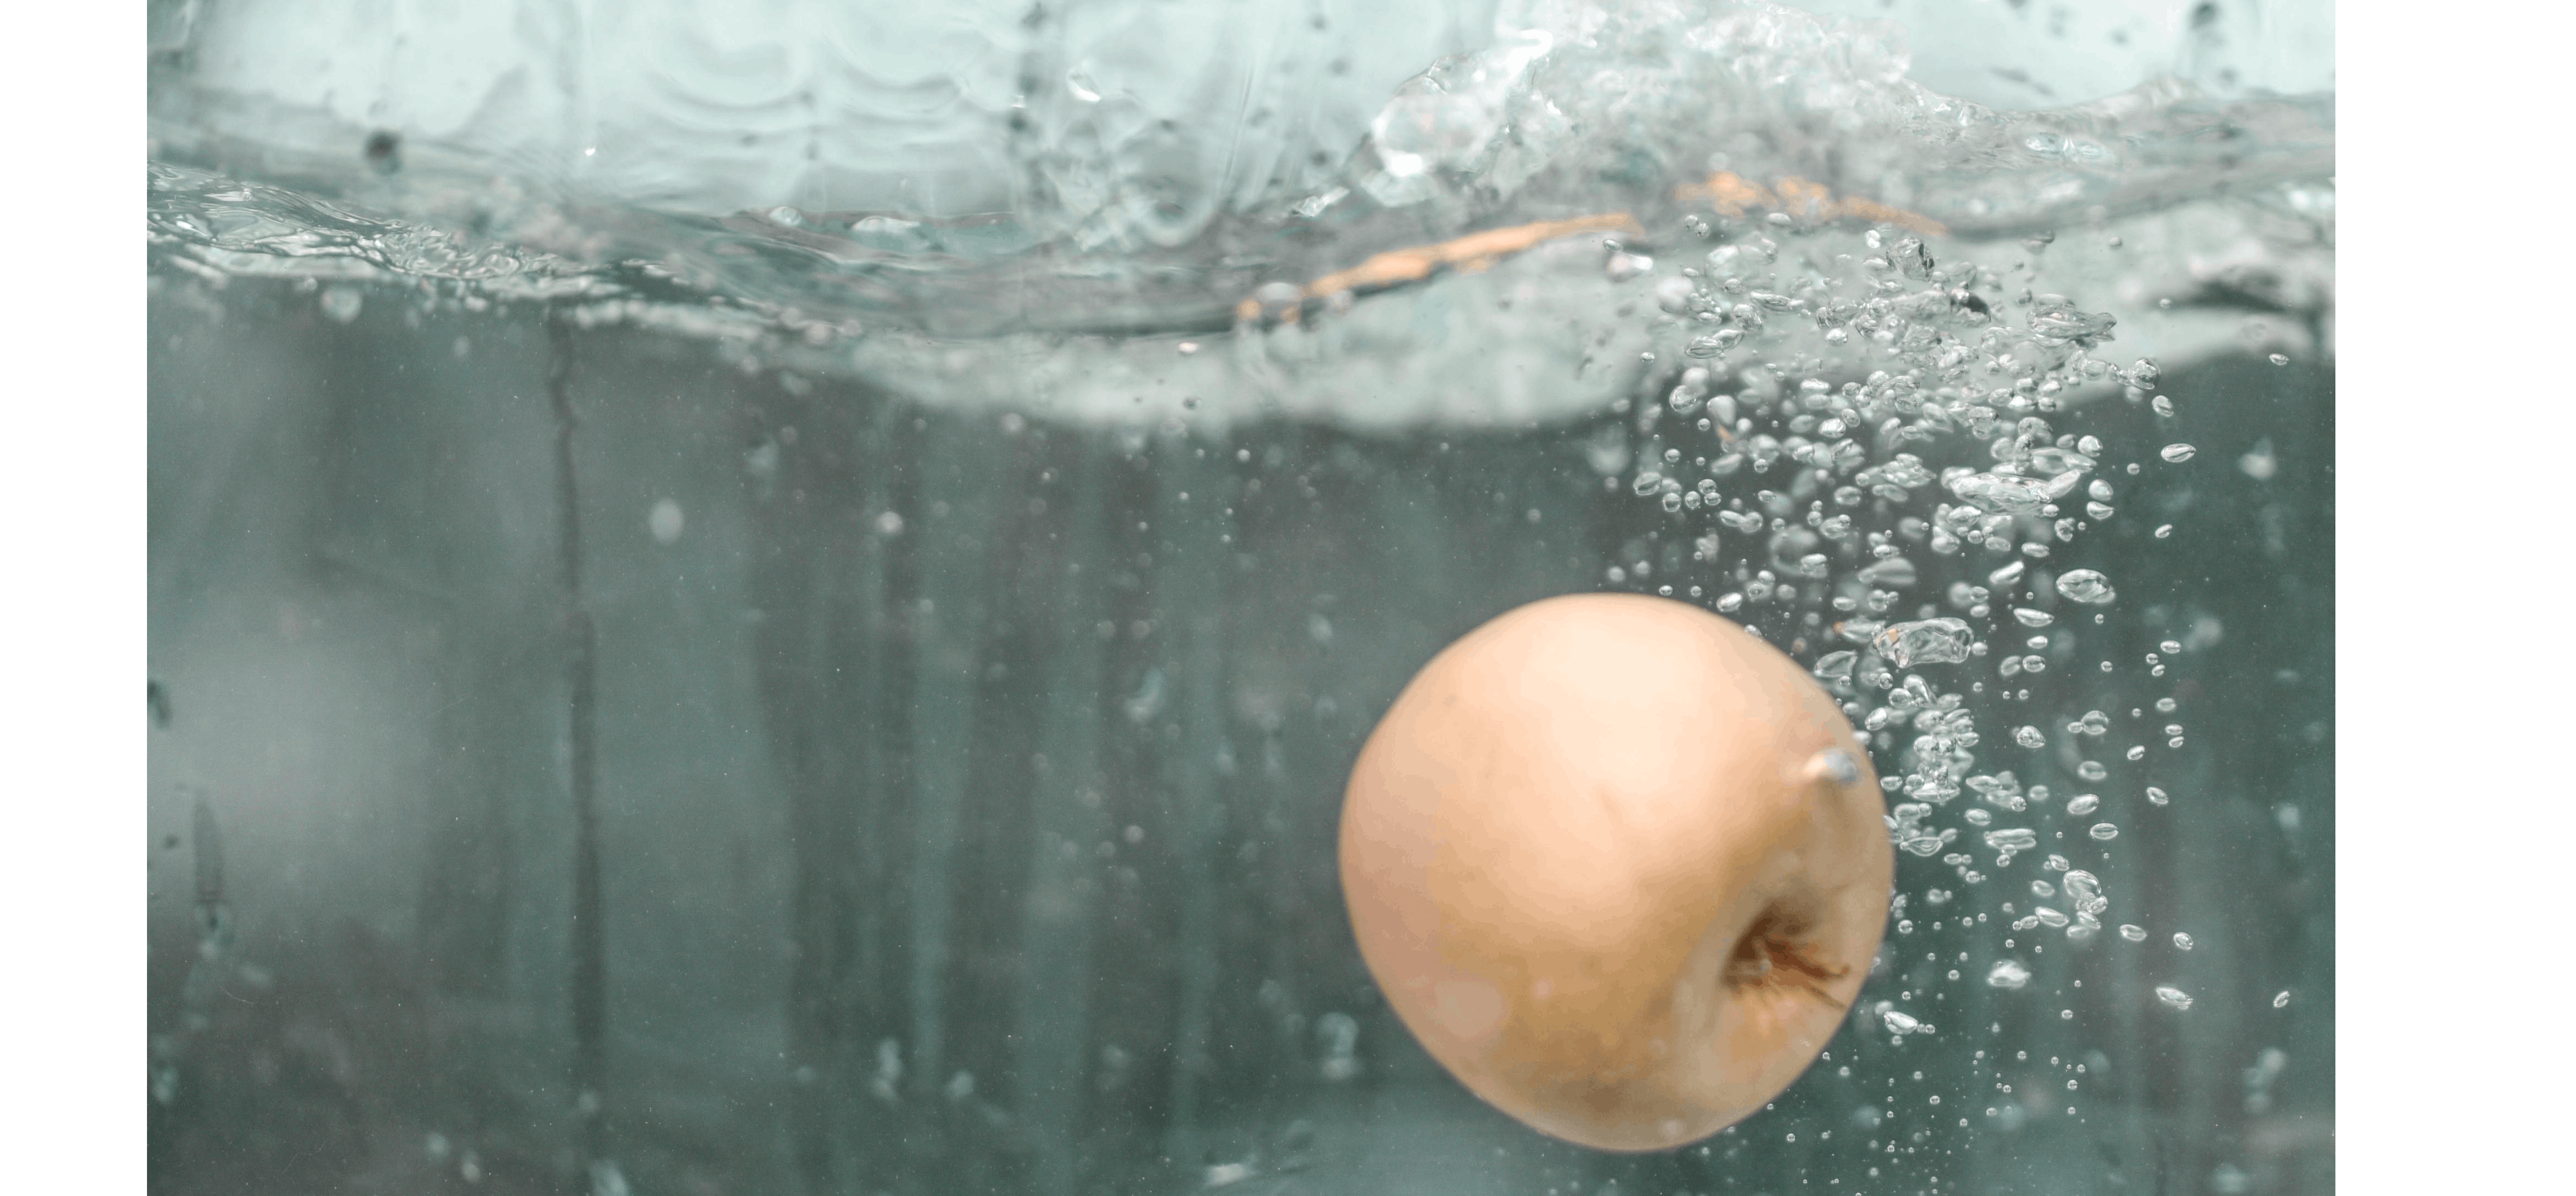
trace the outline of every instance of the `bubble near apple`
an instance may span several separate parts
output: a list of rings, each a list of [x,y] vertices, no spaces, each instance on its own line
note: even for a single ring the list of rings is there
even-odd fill
[[[1883,799],[1868,758],[1834,699],[1788,656],[1726,619],[1682,602],[1636,595],[1592,594],[1545,599],[1502,614],[1441,651],[1404,689],[1362,748],[1346,792],[1339,839],[1341,881],[1361,953],[1392,1007],[1429,1053],[1476,1095],[1537,1131],[1595,1149],[1645,1152],[1688,1144],[1746,1117],[1786,1088],[1824,1048],[1858,994],[1883,934],[1894,872]]]

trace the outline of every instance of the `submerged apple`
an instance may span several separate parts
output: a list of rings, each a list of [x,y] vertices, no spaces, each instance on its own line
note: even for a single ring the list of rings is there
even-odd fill
[[[1530,603],[1481,626],[1440,653],[1406,687],[1365,744],[1348,786],[1340,831],[1340,873],[1360,950],[1394,1009],[1427,1050],[1478,1096],[1538,1131],[1599,1150],[1645,1151],[1687,1144],[1743,1118],[1784,1089],[1826,1045],[1860,988],[1882,935],[1894,871],[1881,794],[1867,757],[1835,701],[1787,656],[1725,619],[1684,603],[1635,595],[1578,595]]]

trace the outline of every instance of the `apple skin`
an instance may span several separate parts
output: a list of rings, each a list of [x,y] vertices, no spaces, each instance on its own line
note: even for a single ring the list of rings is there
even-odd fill
[[[1861,987],[1882,937],[1894,874],[1883,799],[1868,757],[1835,701],[1792,659],[1722,617],[1680,602],[1638,595],[1592,594],[1546,599],[1503,614],[1440,652],[1404,689],[1360,752],[1346,794],[1339,839],[1342,884],[1361,954],[1396,1012],[1431,1055],[1479,1097],[1539,1132],[1597,1150],[1646,1152],[1693,1143],[1756,1111],[1794,1080],[1830,1040]]]

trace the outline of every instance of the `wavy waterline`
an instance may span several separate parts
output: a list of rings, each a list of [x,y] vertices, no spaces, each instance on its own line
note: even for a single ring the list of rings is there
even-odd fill
[[[1041,343],[1095,364],[1123,359],[1133,338],[1168,360],[1175,340],[1338,321],[1345,352],[1440,354],[1418,332],[1425,303],[1444,312],[1439,336],[1526,339],[1552,319],[1590,328],[1634,294],[1599,287],[1605,254],[1665,257],[1844,224],[1923,234],[1945,256],[2067,234],[2131,247],[2079,269],[2060,248],[2057,287],[2095,301],[2294,314],[2311,324],[2332,306],[2332,96],[2213,101],[2170,79],[2093,103],[2035,112],[2004,111],[1942,96],[1910,81],[1902,35],[1891,25],[1820,17],[1756,0],[1707,7],[1668,0],[1566,1],[1509,8],[1489,48],[1443,59],[1395,90],[1325,184],[1240,192],[1204,208],[1184,240],[1112,189],[1033,185],[1013,210],[953,216],[792,207],[701,214],[575,184],[533,158],[429,140],[398,141],[316,115],[157,77],[148,219],[157,263],[187,274],[444,285],[458,301],[569,303],[584,322],[629,322],[758,346],[820,371],[881,369],[926,380],[961,372],[904,364],[971,341],[970,356],[1026,361]],[[1556,348],[1543,363],[1577,405],[1606,401],[1616,386],[1586,379],[1593,350]],[[1069,141],[1016,149],[1030,178],[1067,179]],[[1278,373],[1250,367],[1202,389],[1259,391],[1279,405]],[[1114,174],[1120,147],[1104,143],[1083,169]],[[1472,383],[1493,371],[1454,361]]]

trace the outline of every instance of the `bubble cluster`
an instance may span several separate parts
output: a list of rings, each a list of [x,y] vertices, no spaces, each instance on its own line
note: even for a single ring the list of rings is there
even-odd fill
[[[2185,745],[2180,723],[2147,719],[2143,703],[2053,716],[2041,704],[2067,685],[2033,696],[2054,669],[2090,676],[2120,672],[2116,655],[2082,647],[2122,601],[2116,578],[2083,562],[2086,536],[2122,517],[2123,491],[2144,468],[2181,468],[2196,452],[2188,443],[2112,444],[2096,403],[2151,403],[2158,418],[2172,416],[2152,360],[2109,355],[2118,321],[2071,298],[2018,290],[2007,268],[1946,259],[1923,237],[1886,225],[1860,232],[1693,220],[1688,233],[1716,244],[1697,255],[1612,245],[1612,268],[1659,276],[1645,318],[1680,348],[1664,365],[1648,367],[1612,460],[1631,461],[1626,488],[1656,506],[1717,585],[1689,588],[1709,605],[1806,662],[1862,733],[1890,795],[1887,829],[1895,846],[1955,887],[1955,900],[1977,911],[1917,921],[1953,888],[1926,889],[1911,918],[1905,890],[1929,878],[1901,867],[1892,930],[1899,939],[1949,926],[1992,925],[2017,937],[2058,935],[2081,943],[2104,931],[2123,824],[2169,800],[2153,778],[2157,753]],[[1990,957],[1985,984],[2007,994],[2034,985],[2033,963]],[[2175,639],[2130,660],[2150,685],[2185,648]],[[1986,885],[2024,856],[2046,854],[2041,877],[2006,888]],[[2088,789],[2058,800],[2011,771],[2062,774]],[[1672,593],[1641,561],[1612,582]],[[1890,1007],[1882,1027],[1899,1037],[1933,1032]],[[2169,986],[2156,994],[2167,1006],[2189,1008],[2190,998]],[[2114,937],[2143,944],[2149,933],[2122,923]]]

